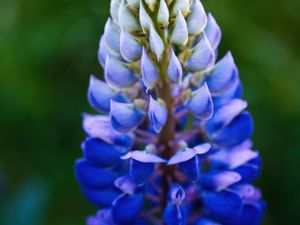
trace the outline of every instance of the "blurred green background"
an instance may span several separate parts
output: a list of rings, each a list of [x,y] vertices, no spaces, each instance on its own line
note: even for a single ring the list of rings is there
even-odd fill
[[[80,143],[84,137],[81,127],[81,112],[91,110],[86,100],[86,94],[90,72],[101,75],[102,71],[97,61],[96,54],[100,35],[109,12],[109,0],[0,0],[0,152],[0,183],[4,183],[4,187],[0,185],[0,224],[7,225],[77,225],[84,224],[85,216],[96,210],[84,200],[74,179],[72,165],[74,159],[80,155]],[[293,225],[300,224],[299,220],[300,194],[299,190],[300,180],[299,170],[300,162],[300,30],[300,0],[203,0],[206,9],[214,14],[223,31],[223,39],[220,51],[222,56],[228,48],[232,51],[238,65],[245,90],[245,97],[248,101],[256,123],[256,128],[254,137],[255,147],[260,150],[264,160],[264,170],[258,184],[261,188],[268,203],[268,207],[263,225]]]

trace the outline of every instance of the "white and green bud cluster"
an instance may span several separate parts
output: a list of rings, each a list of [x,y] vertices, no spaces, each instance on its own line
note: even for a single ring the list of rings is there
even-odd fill
[[[176,84],[181,84],[184,77],[193,77],[194,83],[201,83],[203,76],[211,71],[215,64],[217,48],[220,41],[221,32],[212,15],[207,15],[200,0],[111,0],[110,9],[111,18],[107,20],[104,34],[101,38],[98,54],[99,61],[105,70],[105,78],[108,85],[117,90],[123,90],[132,86],[141,79],[147,90],[150,90],[161,83],[169,81]],[[186,76],[186,75],[194,74],[194,76]]]

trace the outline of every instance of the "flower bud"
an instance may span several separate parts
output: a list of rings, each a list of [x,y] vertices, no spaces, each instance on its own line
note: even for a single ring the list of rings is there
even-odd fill
[[[120,0],[111,0],[110,7],[110,14],[113,19],[115,23],[118,23],[118,17],[120,4]]]
[[[140,30],[140,26],[137,20],[133,14],[130,11],[127,5],[126,4],[126,0],[122,0],[121,4],[120,5],[118,19],[119,17],[119,25],[125,29],[129,32],[133,32],[139,30]]]
[[[184,45],[187,43],[188,39],[188,31],[186,22],[180,10],[178,10],[177,13],[177,15],[173,31],[172,30],[171,41],[172,43],[178,45]]]
[[[158,79],[158,72],[156,68],[147,54],[145,49],[143,49],[142,57],[141,62],[141,70],[142,78],[143,82],[147,89],[152,89],[155,85]]]
[[[204,83],[199,89],[191,93],[191,96],[185,100],[185,107],[197,118],[201,120],[208,120],[212,117],[213,113],[213,103],[212,98],[210,92],[206,83]]]
[[[215,50],[216,50],[221,40],[221,30],[217,23],[216,22],[215,18],[209,12],[208,16],[207,27],[206,25],[205,32],[207,37],[214,51]]]
[[[122,29],[120,39],[120,51],[122,56],[126,61],[130,62],[138,60],[141,57],[142,53],[142,47],[135,38],[131,35],[124,29]]]
[[[111,100],[111,105],[110,116],[112,127],[117,131],[122,133],[126,133],[130,132],[136,128],[140,123],[144,117],[144,113],[141,109],[137,107],[132,103],[121,103]]]
[[[169,10],[167,5],[165,1],[166,0],[160,0],[160,3],[158,11],[157,20],[159,24],[165,26],[163,27],[167,27],[169,23]]]
[[[167,121],[168,113],[167,111],[165,102],[161,99],[155,100],[150,96],[150,101],[148,114],[151,124],[153,128],[156,133],[160,133],[160,132],[165,125]]]
[[[172,15],[176,15],[178,11],[179,10],[182,14],[184,17],[188,15],[190,7],[190,5],[189,0],[174,0],[175,2],[175,3],[172,9]]]
[[[191,12],[188,17],[187,19],[187,23],[188,31],[189,35],[193,35],[194,36],[200,34],[204,29],[207,23],[207,17],[204,9],[203,6],[199,0],[193,0],[193,3],[191,7]]]
[[[171,49],[171,55],[170,62],[168,66],[167,73],[168,78],[173,82],[176,83],[181,83],[182,79],[182,77],[183,73],[181,64],[179,60],[175,54],[173,49]]]
[[[141,26],[144,32],[146,31],[144,30],[150,30],[150,26],[152,23],[152,21],[150,17],[146,11],[144,7],[143,0],[141,0],[140,3],[139,18]]]
[[[192,50],[191,56],[188,58],[185,64],[185,67],[190,70],[194,72],[208,70],[212,67],[215,61],[215,55],[213,50],[205,34],[203,33],[199,41],[195,47]]]
[[[138,80],[138,79],[133,71],[128,68],[124,63],[118,60],[108,56],[106,60],[105,71],[105,79],[108,84],[109,85],[114,88],[118,89],[122,89],[127,88],[135,84]]]
[[[150,28],[150,37],[149,35],[150,45],[151,51],[156,54],[157,58],[158,62],[159,61],[164,50],[164,44],[161,38],[151,23]]]
[[[105,25],[104,34],[104,39],[106,44],[110,51],[111,52],[115,55],[120,55],[120,29],[118,25],[111,19],[109,18],[106,23]]]

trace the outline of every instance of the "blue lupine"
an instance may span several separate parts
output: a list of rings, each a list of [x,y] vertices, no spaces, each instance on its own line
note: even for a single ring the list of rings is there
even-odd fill
[[[104,77],[106,82],[98,80],[95,76],[91,76],[88,92],[88,102],[100,115],[83,114],[83,128],[88,137],[82,143],[83,156],[75,161],[74,167],[75,175],[84,196],[100,209],[96,214],[88,217],[86,221],[86,225],[146,225],[155,224],[178,225],[257,225],[261,223],[265,205],[260,191],[251,184],[260,175],[262,162],[258,152],[252,149],[251,135],[254,128],[251,114],[246,111],[247,102],[242,99],[242,87],[237,67],[230,51],[218,61],[218,48],[221,38],[221,30],[211,13],[206,13],[200,0],[111,0],[110,9],[111,18],[106,23],[104,33],[100,40],[98,54],[99,63],[105,70]]]

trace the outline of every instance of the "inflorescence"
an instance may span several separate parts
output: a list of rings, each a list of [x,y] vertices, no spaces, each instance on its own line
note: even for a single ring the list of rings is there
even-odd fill
[[[217,62],[218,46],[221,39],[221,31],[213,16],[206,13],[201,2],[197,0],[111,0],[110,11],[111,18],[107,20],[104,33],[99,44],[98,59],[105,71],[105,83],[91,75],[88,92],[88,102],[100,114],[96,115],[83,114],[83,127],[88,136],[82,145],[83,157],[75,161],[75,174],[85,197],[100,208],[96,215],[88,217],[86,225],[134,225],[155,224],[178,225],[256,225],[260,223],[265,206],[260,191],[250,184],[260,175],[261,159],[257,151],[251,150],[253,144],[249,139],[253,131],[253,122],[250,113],[246,111],[247,102],[241,99],[242,89],[237,67],[230,51]]]

